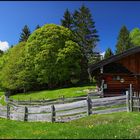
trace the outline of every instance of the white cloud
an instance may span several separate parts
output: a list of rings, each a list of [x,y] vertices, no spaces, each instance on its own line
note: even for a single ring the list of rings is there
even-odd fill
[[[0,50],[5,51],[10,47],[8,42],[6,41],[2,41],[4,42],[0,41]]]
[[[104,58],[105,52],[105,51],[99,54],[102,55]]]

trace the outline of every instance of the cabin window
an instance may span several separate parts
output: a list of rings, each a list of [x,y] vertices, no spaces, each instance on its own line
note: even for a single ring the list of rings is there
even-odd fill
[[[107,89],[107,84],[104,84],[104,87],[102,88]]]
[[[116,81],[116,80],[119,81],[121,79],[120,76],[113,76],[113,80]]]

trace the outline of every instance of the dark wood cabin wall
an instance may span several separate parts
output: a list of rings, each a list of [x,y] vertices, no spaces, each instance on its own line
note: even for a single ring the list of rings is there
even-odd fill
[[[136,54],[129,56],[126,57],[116,62],[119,63],[126,67],[127,69],[136,74],[140,74],[140,53],[136,53]]]
[[[114,91],[118,89],[119,90],[125,89],[129,88],[130,84],[134,85],[132,86],[136,88],[137,86],[137,78],[133,76],[128,76],[124,75],[126,76],[123,75],[120,77],[124,79],[124,83],[121,83],[120,80],[106,80],[107,85],[107,89],[110,89],[108,90],[113,91],[114,89]]]

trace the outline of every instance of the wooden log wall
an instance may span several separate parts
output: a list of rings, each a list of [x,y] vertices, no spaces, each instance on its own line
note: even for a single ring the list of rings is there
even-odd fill
[[[118,61],[118,63],[122,64],[124,66],[129,70],[134,73],[140,74],[140,58],[139,60],[140,53],[135,53],[137,54],[130,55],[126,57],[125,57]]]

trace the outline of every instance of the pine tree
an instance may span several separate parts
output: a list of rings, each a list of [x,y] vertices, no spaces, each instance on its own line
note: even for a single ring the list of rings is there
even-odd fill
[[[93,48],[95,48],[99,40],[99,36],[97,35],[97,31],[95,27],[95,23],[92,18],[92,16],[89,9],[83,5],[79,9],[74,11],[73,16],[72,28],[70,29],[73,31],[75,38],[75,42],[77,42],[81,47],[82,52],[83,54],[83,58],[81,62],[81,68],[82,66],[81,75],[81,81],[88,81],[89,76],[87,72],[88,66],[89,64],[94,63],[98,60],[97,57],[97,55],[96,57],[94,52],[93,54]]]
[[[109,48],[108,47],[105,53],[104,58],[107,58],[113,55],[114,55],[111,49]]]
[[[29,28],[26,24],[22,30],[22,32],[20,36],[19,42],[21,42],[25,41],[26,42],[29,37],[31,33]]]
[[[82,49],[83,53],[86,57],[88,62],[89,62],[91,56],[92,58],[94,54],[92,49],[96,47],[97,43],[99,40],[99,36],[97,35],[97,31],[95,27],[95,23],[92,18],[92,16],[89,9],[83,5],[82,5],[80,9],[77,11],[76,9],[73,15],[73,24],[72,29],[74,33],[76,38],[75,39],[77,43],[81,46],[82,46]]]
[[[35,29],[36,30],[40,28],[40,25],[37,25]]]
[[[116,54],[122,53],[124,51],[132,47],[131,40],[129,36],[129,31],[126,26],[122,26],[122,28],[120,30],[119,35],[117,41],[118,39],[116,46]]]
[[[67,8],[64,14],[63,19],[61,19],[61,25],[65,27],[70,29],[71,30],[73,19],[71,14]]]

